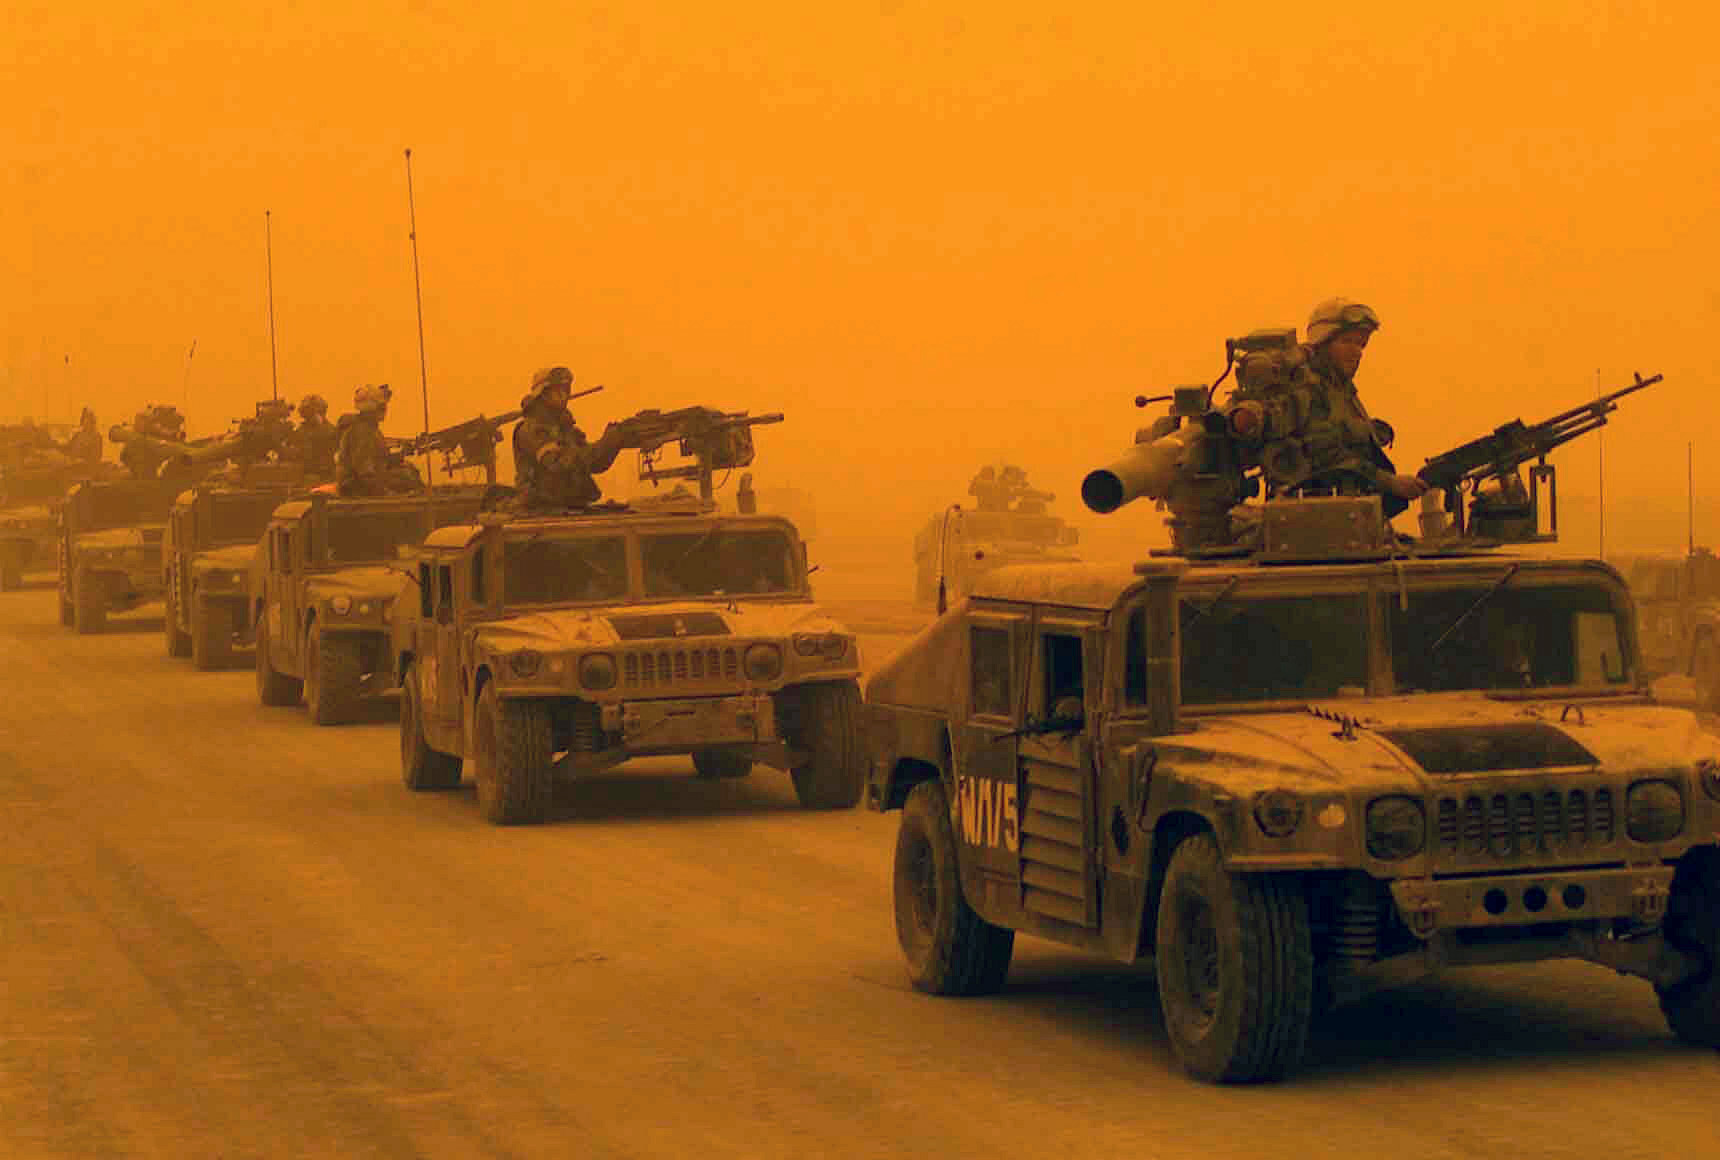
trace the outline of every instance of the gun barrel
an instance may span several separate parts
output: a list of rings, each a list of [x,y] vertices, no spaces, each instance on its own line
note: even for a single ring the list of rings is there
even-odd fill
[[[1110,465],[1089,472],[1082,482],[1081,493],[1084,504],[1095,513],[1108,514],[1117,510],[1127,503],[1142,497],[1160,499],[1167,495],[1176,480],[1179,466],[1190,443],[1198,432],[1191,426],[1185,426],[1149,443],[1138,443]]]

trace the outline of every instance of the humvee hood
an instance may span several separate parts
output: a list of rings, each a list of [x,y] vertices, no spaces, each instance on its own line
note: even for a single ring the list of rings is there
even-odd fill
[[[1720,755],[1720,742],[1704,733],[1693,713],[1637,702],[1612,703],[1591,701],[1565,709],[1566,702],[1501,702],[1470,694],[1435,694],[1367,701],[1328,701],[1312,706],[1325,716],[1307,710],[1197,718],[1200,727],[1192,736],[1167,739],[1168,744],[1285,772],[1296,770],[1320,782],[1369,773],[1436,778],[1455,774],[1530,771],[1549,768],[1598,767],[1622,772],[1681,768],[1699,756]]]
[[[307,588],[309,598],[313,601],[327,600],[342,595],[355,599],[391,599],[398,595],[410,578],[399,569],[376,565],[346,567],[335,572],[314,575],[309,578]]]
[[[257,544],[239,544],[200,552],[195,557],[192,565],[195,571],[245,571],[249,569],[257,551]]]
[[[738,637],[759,638],[810,632],[845,632],[841,625],[814,604],[802,602],[715,605],[701,602],[680,602],[643,608],[632,606],[626,610],[560,609],[517,615],[506,620],[486,623],[480,631],[482,639],[504,652],[527,648],[543,651],[656,641],[678,642],[685,640]]]
[[[47,522],[52,523],[54,513],[46,506],[34,505],[18,506],[0,510],[0,526]]]

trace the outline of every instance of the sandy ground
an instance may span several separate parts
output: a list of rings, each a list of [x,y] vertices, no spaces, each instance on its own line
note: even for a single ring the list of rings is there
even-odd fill
[[[497,830],[477,819],[471,790],[416,796],[401,788],[390,708],[361,725],[319,730],[300,711],[261,709],[248,671],[201,675],[163,655],[158,619],[125,617],[106,635],[79,638],[56,625],[51,590],[0,598],[0,670],[6,709],[0,737],[0,1157],[430,1157],[1119,1156],[1664,1157],[1704,1153],[1715,1144],[1720,1055],[1682,1048],[1668,1036],[1648,986],[1578,963],[1467,971],[1342,1010],[1317,1037],[1306,1072],[1284,1085],[1241,1089],[1203,1087],[1180,1074],[1161,1029],[1150,973],[1022,939],[1006,991],[986,1000],[934,1000],[909,990],[895,943],[888,889],[895,818],[865,812],[801,813],[784,776],[767,770],[739,783],[699,784],[682,761],[652,761],[562,789],[552,825]],[[848,608],[872,664],[899,647],[915,618],[881,602]]]

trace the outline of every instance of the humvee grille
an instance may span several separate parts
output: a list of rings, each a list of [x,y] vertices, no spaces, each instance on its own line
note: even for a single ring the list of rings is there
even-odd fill
[[[1436,810],[1438,847],[1447,858],[1465,861],[1482,860],[1506,861],[1532,857],[1578,854],[1610,845],[1617,834],[1613,792],[1604,787],[1588,791],[1582,789],[1481,793],[1439,797]]]
[[[630,651],[622,655],[622,682],[624,688],[632,690],[660,690],[686,684],[737,680],[740,674],[740,652],[734,647],[710,647]]]

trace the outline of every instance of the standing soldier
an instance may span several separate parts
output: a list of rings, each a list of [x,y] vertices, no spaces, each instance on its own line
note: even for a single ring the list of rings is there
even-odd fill
[[[184,421],[177,409],[170,405],[153,405],[136,415],[129,431],[122,424],[110,432],[110,439],[123,444],[119,458],[134,479],[157,479],[162,465],[184,449],[180,446],[185,442]]]
[[[103,438],[99,430],[97,418],[94,412],[86,406],[81,411],[79,429],[69,438],[64,446],[65,453],[75,461],[92,464],[101,462],[103,450]]]
[[[573,379],[568,368],[559,366],[538,370],[520,407],[524,415],[512,433],[516,481],[526,509],[559,510],[589,506],[601,497],[601,490],[593,477],[609,468],[624,445],[623,429],[612,423],[596,443],[590,443],[568,410]]]
[[[1256,447],[1271,495],[1302,488],[1346,494],[1381,494],[1388,517],[1398,513],[1428,489],[1417,476],[1399,474],[1385,451],[1393,436],[1389,425],[1370,417],[1353,382],[1372,334],[1380,327],[1378,316],[1369,306],[1334,297],[1318,304],[1312,311],[1298,357],[1284,364],[1284,379],[1262,389],[1238,389],[1232,396],[1232,429]]]
[[[410,465],[393,463],[379,426],[386,415],[388,399],[378,387],[364,386],[354,390],[355,413],[343,423],[337,455],[335,472],[338,494],[345,496],[374,496],[408,493],[422,489],[422,482]]]
[[[301,401],[298,407],[300,422],[289,439],[289,455],[302,463],[307,475],[326,479],[336,475],[336,457],[342,435],[327,418],[328,404],[319,394],[307,394]]]

